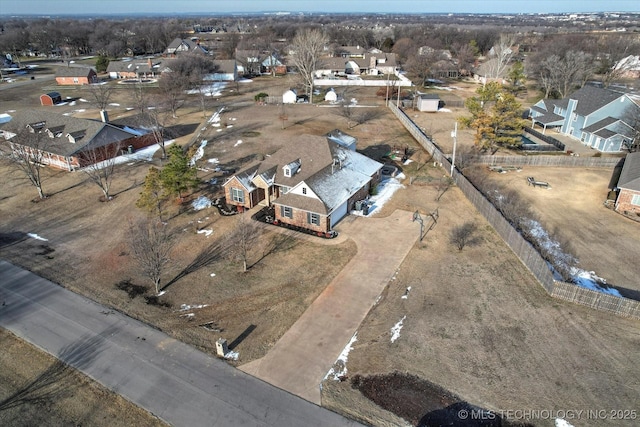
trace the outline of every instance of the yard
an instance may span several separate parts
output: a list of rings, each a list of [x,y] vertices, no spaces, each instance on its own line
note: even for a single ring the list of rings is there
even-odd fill
[[[429,162],[403,128],[383,107],[371,110],[381,113],[350,129],[336,109],[310,105],[256,105],[252,96],[260,91],[278,97],[292,82],[285,78],[260,80],[230,88],[208,107],[207,118],[219,111],[219,120],[207,121],[195,103],[179,111],[180,123],[196,128],[195,136],[185,135],[174,143],[193,144],[203,149],[197,165],[203,184],[185,203],[172,205],[169,224],[176,230],[178,245],[164,283],[170,283],[159,304],[150,304],[142,297],[154,294],[130,259],[126,233],[128,221],[138,213],[134,207],[149,165],[162,165],[157,152],[152,160],[121,164],[113,186],[115,199],[107,203],[99,201],[100,191],[80,172],[70,173],[44,170],[47,199],[35,202],[36,190],[9,168],[5,158],[0,163],[0,257],[154,325],[176,337],[213,354],[215,340],[224,336],[238,354],[238,365],[263,356],[358,250],[348,238],[336,245],[325,245],[323,240],[309,236],[291,239],[267,227],[247,272],[216,245],[235,227],[239,217],[222,217],[214,207],[196,211],[190,202],[199,196],[216,197],[226,176],[279,149],[283,141],[303,133],[321,135],[337,128],[358,138],[359,150],[379,160],[393,162],[408,177],[416,178],[386,203],[377,215],[388,215],[397,208],[426,215],[438,209],[438,223],[410,253],[361,326],[347,362],[346,381],[327,380],[323,384],[323,405],[379,425],[396,425],[402,421],[371,403],[350,385],[354,375],[384,374],[398,371],[427,379],[472,404],[496,410],[539,409],[636,409],[640,378],[636,366],[639,344],[638,323],[549,298],[524,267],[457,189],[440,187],[445,172]],[[614,213],[602,207],[604,172],[588,171],[569,187],[567,174],[540,170],[495,175],[493,179],[510,181],[537,205],[545,226],[559,226],[568,237],[583,236],[586,229],[598,237],[599,254],[589,255],[590,245],[575,245],[583,266],[622,286],[635,276],[632,262],[607,265],[606,248],[615,247],[623,235],[637,236],[637,224],[610,227]],[[480,243],[459,251],[448,241],[451,229],[469,220],[477,223]],[[34,106],[41,89],[21,96],[6,90],[0,93],[6,109]],[[426,116],[448,141],[455,114],[444,112]],[[109,111],[112,118],[129,115],[128,90],[118,90]],[[585,205],[576,204],[576,218],[596,211],[602,228],[574,220],[570,213],[574,208],[562,200],[578,200],[582,193]],[[362,105],[382,104],[371,92],[356,89],[348,94]],[[552,190],[527,187],[525,174],[551,182]],[[65,112],[97,116],[97,111],[75,105],[56,107]],[[433,407],[419,407],[412,410],[416,419],[445,405],[444,401]],[[407,147],[413,154],[407,166],[390,159],[401,157]],[[637,253],[637,239],[624,244],[626,254]],[[588,200],[581,182],[593,182]],[[72,89],[74,97],[85,98],[80,89]],[[548,207],[567,214],[556,216]]]

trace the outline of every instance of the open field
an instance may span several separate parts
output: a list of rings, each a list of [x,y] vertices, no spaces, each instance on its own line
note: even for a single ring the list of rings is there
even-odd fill
[[[150,414],[116,394],[106,389],[75,370],[64,365],[51,356],[39,350],[0,328],[0,341],[2,348],[0,357],[0,424],[7,426],[53,426],[88,425],[97,427],[104,426],[163,426],[166,425]]]
[[[397,208],[426,215],[438,208],[438,224],[414,247],[361,326],[348,362],[348,377],[402,371],[434,382],[473,404],[492,409],[511,410],[533,408],[553,410],[636,409],[640,378],[636,365],[640,342],[639,323],[550,298],[457,189],[451,188],[436,202],[437,184],[445,173],[416,152],[410,165],[398,165],[408,177],[419,178],[395,195],[376,215],[388,215]],[[128,255],[126,225],[137,213],[134,205],[149,166],[163,164],[157,153],[153,161],[120,165],[113,187],[116,198],[107,204],[99,201],[100,192],[81,172],[69,173],[46,170],[45,192],[52,197],[35,203],[36,190],[10,169],[4,158],[0,165],[0,257],[154,325],[176,337],[212,353],[216,338],[227,337],[242,364],[263,356],[356,252],[356,246],[348,239],[332,245],[308,236],[292,239],[267,228],[248,272],[215,245],[234,229],[237,217],[221,217],[214,208],[194,212],[189,203],[171,205],[170,225],[177,231],[177,251],[163,283],[170,283],[160,301],[171,307],[147,304],[142,295],[130,297],[115,285],[124,280],[147,286]],[[208,115],[224,106],[219,127],[206,124],[195,102],[179,110],[179,122],[197,129],[198,136],[184,135],[176,143],[200,145],[206,139],[203,158],[197,162],[203,185],[193,195],[219,196],[225,170],[240,170],[304,132],[320,135],[338,128],[358,138],[359,149],[377,159],[405,146],[415,150],[417,145],[383,107],[375,109],[380,115],[350,129],[335,109],[309,105],[254,105],[253,94],[263,91],[277,97],[293,82],[283,79],[261,79],[231,88],[208,106]],[[558,215],[557,227],[571,221],[572,203],[562,207],[561,200],[577,200],[581,192],[591,188],[590,204],[581,208],[607,217],[614,214],[600,206],[606,195],[599,190],[605,173],[585,171],[584,181],[594,180],[593,187],[563,188],[562,173],[523,171],[513,185],[522,186],[528,174],[552,182],[552,191],[522,187],[522,193],[537,204],[545,222]],[[374,423],[396,425],[403,422],[372,404],[346,382],[331,381],[324,382],[323,405]],[[480,242],[459,252],[449,241],[449,231],[468,220],[477,223]],[[5,109],[31,107],[42,88],[34,87],[21,98],[8,89],[0,94]],[[128,116],[128,91],[118,89],[109,112],[111,119]],[[430,114],[444,140],[449,140],[455,113]],[[349,93],[363,105],[382,104],[372,93],[364,90]],[[580,224],[602,239],[607,231],[617,241],[608,229],[588,228],[588,220],[566,229],[581,236]],[[606,267],[589,267],[586,242],[580,254],[583,265],[608,279]],[[406,315],[398,340],[390,343],[390,329]],[[64,90],[61,95],[86,98],[81,89]],[[78,104],[58,107],[62,113],[85,108]],[[97,111],[88,107],[78,115],[98,117]],[[546,210],[547,205],[565,213],[564,217]],[[35,233],[47,241],[31,238],[25,233]],[[493,179],[512,179],[511,172]],[[606,240],[601,240],[601,252],[607,252]],[[423,414],[439,408],[417,408]],[[628,273],[619,273],[626,283]]]
[[[439,222],[410,253],[357,332],[357,340],[348,356],[346,380],[341,382],[329,379],[323,383],[323,405],[362,419],[375,425],[396,425],[400,421],[387,411],[382,411],[351,386],[354,376],[400,372],[427,379],[472,404],[498,411],[533,409],[555,411],[602,409],[607,411],[618,409],[637,410],[637,397],[640,390],[640,375],[635,367],[640,346],[640,324],[636,321],[617,317],[551,298],[526,270],[512,252],[456,188],[449,190],[436,204],[434,187],[413,185],[396,194],[395,203],[419,207],[427,212],[439,207]],[[451,228],[468,221],[477,223],[479,243],[459,251],[448,241]],[[444,399],[439,404],[413,409],[416,420],[447,405]],[[554,420],[517,416],[515,421],[552,426]],[[574,425],[611,425],[611,419],[589,420],[583,414],[583,421]],[[392,330],[403,319],[396,341],[391,342]],[[618,425],[637,425],[637,420],[628,419],[614,422]],[[381,383],[377,392],[381,397],[389,393]],[[404,391],[407,401],[413,397],[408,389]]]

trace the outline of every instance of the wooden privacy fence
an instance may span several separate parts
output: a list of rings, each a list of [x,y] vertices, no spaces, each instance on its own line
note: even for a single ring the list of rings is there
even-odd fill
[[[624,158],[612,157],[586,157],[559,155],[525,155],[523,156],[478,156],[471,159],[472,162],[477,164],[498,165],[528,166],[567,167],[594,167],[613,168],[624,162]]]
[[[547,292],[551,296],[622,316],[640,319],[640,301],[610,295],[594,291],[572,284],[555,281],[548,264],[537,251],[504,217],[467,178],[454,168],[452,178],[465,196],[486,219],[521,261],[531,272]],[[422,130],[400,109],[395,104],[390,103],[389,108],[421,146],[439,163],[444,167],[448,173],[451,169],[451,163],[438,146],[426,136]],[[583,158],[566,156],[562,158],[585,160],[598,160],[611,161],[611,167],[615,166],[621,159],[613,158]],[[506,158],[518,158],[518,156],[507,156]],[[543,156],[528,156],[534,158]],[[499,162],[506,165],[508,162]]]

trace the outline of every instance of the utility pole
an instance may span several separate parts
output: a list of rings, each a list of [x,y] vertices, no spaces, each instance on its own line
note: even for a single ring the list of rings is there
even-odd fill
[[[450,175],[453,179],[453,173],[455,166],[455,159],[457,140],[457,120],[455,123],[454,129],[451,133],[454,142],[453,146],[453,150]]]

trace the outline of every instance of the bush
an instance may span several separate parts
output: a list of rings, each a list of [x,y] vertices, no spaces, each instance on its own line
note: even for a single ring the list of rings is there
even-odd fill
[[[254,96],[254,100],[257,102],[261,102],[268,98],[268,94],[263,92],[261,92]]]

